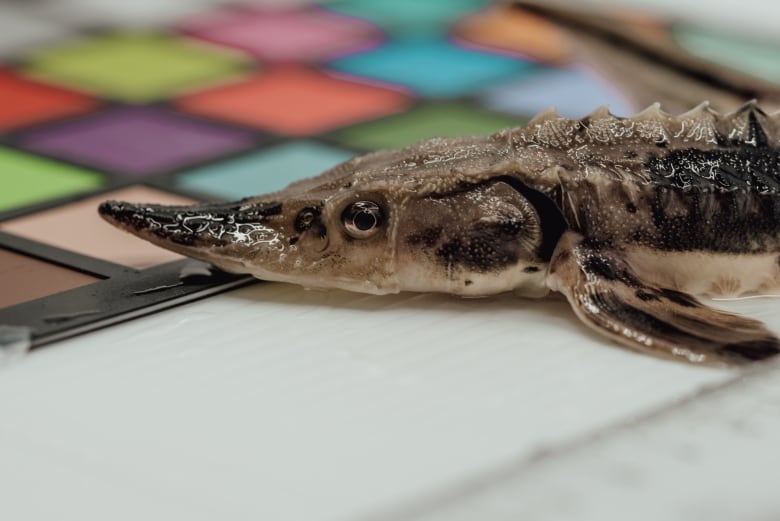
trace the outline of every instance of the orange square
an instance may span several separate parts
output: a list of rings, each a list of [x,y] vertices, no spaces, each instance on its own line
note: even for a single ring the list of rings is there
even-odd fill
[[[98,101],[86,95],[29,80],[17,75],[10,71],[0,69],[0,126],[0,130],[7,130],[51,119],[83,113],[94,109],[98,105]]]
[[[305,136],[405,110],[411,103],[410,97],[400,91],[334,77],[321,72],[300,67],[289,67],[283,66],[267,70],[244,81],[183,97],[177,103],[178,108],[187,112],[255,127],[277,133],[293,136]]]

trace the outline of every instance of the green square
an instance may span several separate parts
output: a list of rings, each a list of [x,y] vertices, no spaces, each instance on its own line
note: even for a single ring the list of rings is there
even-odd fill
[[[0,212],[34,203],[37,203],[95,189],[103,185],[103,176],[98,173],[8,149],[0,148],[0,205]]]
[[[780,47],[776,43],[751,36],[719,30],[693,26],[675,25],[672,29],[672,35],[677,43],[686,51],[693,55],[730,69],[734,69],[774,83],[780,83],[780,62],[777,57]]]
[[[451,137],[475,135],[488,135],[504,128],[522,125],[523,121],[518,118],[495,114],[461,103],[452,103],[425,104],[409,112],[345,129],[335,134],[335,139],[343,144],[367,150],[373,150],[387,148],[398,148],[412,144],[420,140],[432,137]]]
[[[33,76],[114,99],[134,103],[144,103],[167,97],[185,90],[239,76],[247,59],[235,51],[221,49],[179,37],[143,32],[124,32],[97,36],[79,40],[54,48],[40,50],[28,56],[26,71]]]

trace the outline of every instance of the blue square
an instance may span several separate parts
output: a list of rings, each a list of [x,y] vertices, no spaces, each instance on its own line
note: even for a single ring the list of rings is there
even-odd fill
[[[296,141],[273,147],[259,150],[245,156],[188,171],[178,175],[176,184],[181,187],[203,193],[231,199],[235,199],[268,193],[282,189],[294,181],[315,176],[336,165],[353,157],[355,153],[307,141]]]
[[[585,70],[543,69],[519,79],[485,89],[479,96],[479,100],[482,105],[492,110],[530,117],[547,108],[554,107],[561,116],[572,118],[582,118],[600,106],[608,105],[612,113],[621,116],[630,116],[636,111],[627,100],[620,95],[618,90],[592,72]]]
[[[414,39],[390,42],[376,49],[342,58],[329,63],[330,68],[351,74],[403,85],[427,97],[436,98],[461,96],[482,89],[491,84],[514,77],[533,68],[531,64],[513,57],[490,54],[460,47],[444,40],[423,40]]]

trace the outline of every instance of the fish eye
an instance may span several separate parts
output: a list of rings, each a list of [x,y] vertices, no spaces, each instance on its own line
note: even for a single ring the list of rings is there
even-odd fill
[[[360,201],[352,204],[346,208],[342,215],[342,223],[347,233],[351,236],[359,239],[366,238],[374,234],[384,222],[384,216],[382,211],[378,204],[371,201]]]

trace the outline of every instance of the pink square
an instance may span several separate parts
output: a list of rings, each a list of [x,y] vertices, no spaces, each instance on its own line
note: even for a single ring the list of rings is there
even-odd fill
[[[382,39],[381,32],[374,26],[364,21],[340,15],[318,8],[283,10],[265,10],[235,7],[223,7],[201,15],[186,19],[179,25],[179,29],[188,35],[215,43],[245,50],[261,59],[273,62],[309,61],[329,59],[345,54],[365,50],[379,44]]]

